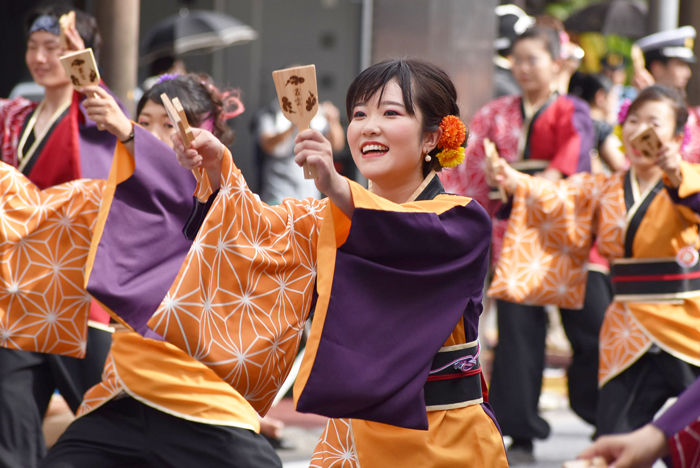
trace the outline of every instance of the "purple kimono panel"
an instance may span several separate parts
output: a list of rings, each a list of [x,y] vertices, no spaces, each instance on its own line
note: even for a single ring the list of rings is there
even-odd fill
[[[103,130],[99,130],[95,122],[88,118],[85,109],[82,104],[79,107],[80,114],[79,125],[79,140],[81,172],[82,177],[94,179],[106,179],[109,173],[117,139],[110,132]],[[101,87],[114,97],[117,103],[124,114],[128,116],[128,112],[121,101],[102,83]]]
[[[191,244],[182,234],[182,229],[191,211],[196,182],[190,171],[184,169],[179,165],[171,148],[140,127],[135,126],[135,168],[132,176],[117,186],[97,251],[87,290],[91,294],[143,336],[159,338],[147,326],[147,322],[164,298],[177,275]]]
[[[688,207],[696,213],[700,214],[700,193],[696,193],[689,196],[685,198],[681,198],[679,194],[679,189],[665,185],[667,192],[674,203],[682,205]]]
[[[305,387],[297,402],[297,410],[331,417],[363,419],[413,429],[428,429],[428,424],[423,391],[433,358],[451,334],[460,320],[464,319],[466,334],[475,337],[488,261],[488,251],[491,239],[491,225],[488,215],[478,203],[472,201],[466,206],[457,206],[440,215],[433,213],[407,213],[362,209],[355,209],[348,239],[338,250],[330,300],[316,356]]]

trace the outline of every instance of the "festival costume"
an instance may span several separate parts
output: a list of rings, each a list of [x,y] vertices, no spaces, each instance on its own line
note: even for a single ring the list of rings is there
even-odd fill
[[[101,382],[85,394],[77,419],[51,450],[42,466],[108,466],[168,459],[168,466],[191,466],[194,458],[210,466],[233,467],[279,467],[280,460],[260,434],[257,414],[240,395],[205,366],[152,333],[145,336],[122,328],[115,333]],[[121,144],[117,145],[111,170],[102,199],[86,269],[86,287],[107,309],[154,311],[167,291],[191,244],[181,233],[191,206],[195,183],[191,174],[178,165],[170,148],[136,125],[134,131],[134,157]],[[137,233],[137,244],[122,250],[121,240]],[[209,443],[222,446],[215,454],[203,454]],[[150,191],[146,185],[152,179],[158,180],[157,190]],[[173,440],[188,457],[171,450]],[[148,420],[149,429],[135,432],[133,428],[141,426]],[[142,447],[127,453],[117,447]],[[116,411],[122,415],[119,419],[109,416]],[[168,439],[160,436],[163,431],[169,434]],[[94,432],[98,426],[106,432]]]
[[[90,313],[91,330],[87,353],[85,343],[80,344],[72,330],[68,341],[51,344],[59,348],[72,348],[68,355],[84,358],[80,360],[58,356],[26,352],[45,346],[32,343],[32,334],[46,343],[47,333],[53,326],[46,326],[56,304],[33,299],[26,303],[6,302],[0,322],[4,325],[20,308],[27,307],[33,322],[25,328],[5,328],[5,334],[0,334],[0,411],[3,415],[4,430],[0,431],[0,464],[16,467],[35,467],[46,452],[40,426],[54,388],[58,388],[74,412],[78,409],[83,393],[99,380],[111,339],[108,315],[97,306],[92,306],[82,291],[76,297]],[[99,179],[107,176],[116,139],[112,134],[99,131],[94,123],[88,120],[80,103],[82,96],[75,91],[71,100],[54,114],[42,135],[35,135],[33,125],[41,106],[20,97],[10,100],[0,100],[0,154],[2,161],[19,168],[37,186],[44,188],[84,177]],[[36,263],[27,261],[28,250],[15,255],[7,249],[3,254],[7,267],[5,278],[15,279],[1,286],[5,293],[15,288],[33,288],[36,294],[44,295],[29,278],[43,267],[38,264],[55,263],[68,268],[88,252],[77,249],[70,251],[71,261],[56,256],[53,243],[57,238],[47,232],[32,234],[40,260]],[[22,227],[27,234],[34,229],[29,224]],[[52,288],[48,282],[43,287]],[[4,198],[10,194],[3,191]],[[24,336],[16,340],[18,334]]]
[[[133,158],[122,144],[117,145],[109,180],[80,180],[41,191],[10,166],[2,164],[0,173],[7,184],[3,191],[6,217],[3,232],[3,264],[14,265],[15,251],[24,255],[22,264],[30,264],[46,255],[39,247],[50,243],[53,256],[62,260],[63,269],[54,270],[51,264],[37,261],[34,269],[24,274],[26,285],[7,300],[23,303],[33,300],[45,281],[55,288],[46,300],[56,303],[54,324],[47,333],[27,333],[48,328],[34,316],[12,309],[0,322],[14,344],[33,345],[40,352],[79,355],[85,348],[90,297],[84,289],[86,262],[103,274],[91,276],[96,294],[107,305],[155,310],[171,283],[190,246],[180,231],[189,213],[195,184],[191,174],[178,165],[171,149],[136,125]],[[169,466],[191,466],[192,455],[207,461],[208,466],[237,467],[280,467],[280,461],[268,443],[257,433],[259,426],[257,414],[240,395],[205,366],[164,341],[145,338],[134,332],[120,330],[115,333],[101,382],[86,392],[76,420],[50,451],[42,466],[87,466],[144,462],[154,458],[168,459]],[[142,231],[148,225],[161,243],[156,251],[151,246],[153,239],[142,233],[139,237],[141,243],[125,251],[114,250],[123,228],[131,234]],[[172,451],[171,442],[151,432],[158,427],[168,428],[171,438],[183,437],[179,447],[190,452],[189,458]],[[195,449],[215,440],[227,448],[207,457]],[[143,189],[143,179],[154,176],[162,182],[154,194]],[[103,281],[111,282],[113,296],[98,295]],[[115,456],[116,447],[139,446],[147,452],[128,451]],[[142,426],[144,420],[150,421],[150,429],[138,436],[132,428]],[[148,271],[133,282],[129,276],[139,266]],[[148,274],[164,281],[161,291],[149,279]],[[95,243],[95,252],[89,256],[91,242]],[[122,413],[120,419],[110,416],[115,411]],[[95,226],[99,227],[99,233],[93,237]]]
[[[595,147],[594,131],[587,104],[576,97],[553,94],[539,110],[527,109],[521,96],[513,95],[493,100],[476,113],[470,124],[471,132],[466,161],[455,168],[440,173],[447,191],[474,198],[484,206],[493,217],[492,261],[497,264],[508,219],[498,215],[503,205],[498,199],[498,192],[489,188],[485,181],[484,170],[486,163],[483,140],[488,137],[495,144],[500,156],[517,168],[528,173],[540,172],[549,167],[559,170],[565,176],[590,169],[589,151]],[[548,437],[549,425],[537,412],[542,383],[547,318],[543,307],[498,301],[499,344],[496,348],[490,392],[490,399],[504,434],[523,441]],[[561,310],[562,323],[574,350],[573,361],[569,369],[570,397],[572,407],[586,422],[595,423],[597,392],[596,382],[598,345],[597,338],[605,309],[611,297],[605,262],[590,278],[594,291],[584,311]]]
[[[525,176],[519,180],[502,252],[503,261],[499,263],[488,294],[501,299],[532,304],[555,304],[561,307],[576,308],[582,305],[587,273],[587,259],[593,235],[597,234],[599,252],[612,260],[612,273],[615,296],[606,313],[600,339],[599,384],[601,388],[600,402],[610,408],[630,406],[624,413],[599,411],[598,434],[633,429],[641,423],[635,415],[646,412],[652,415],[669,396],[673,396],[694,380],[700,364],[700,292],[696,286],[698,263],[692,264],[695,250],[698,246],[698,221],[700,182],[699,166],[682,161],[683,182],[678,189],[667,187],[661,179],[640,194],[633,170],[608,176],[579,174],[557,184]],[[653,397],[650,373],[664,375],[668,385],[660,388]],[[642,358],[649,353],[660,356]],[[675,261],[680,251],[681,261]]]
[[[149,324],[153,331],[211,368],[252,404],[259,413],[264,415],[291,368],[305,323],[314,302],[314,323],[295,391],[298,410],[333,416],[316,449],[312,466],[451,466],[472,459],[474,466],[507,466],[500,433],[483,398],[478,352],[477,329],[491,226],[481,207],[466,198],[442,195],[442,187],[434,174],[418,189],[427,200],[397,206],[351,183],[356,208],[351,221],[328,201],[288,199],[273,208],[262,203],[249,190],[227,151],[223,163],[221,188],[167,297]],[[125,322],[137,330],[152,314],[141,310],[118,313]],[[199,200],[210,199],[206,176],[197,193]],[[318,299],[313,295],[318,270]],[[195,210],[206,210],[206,204],[198,203]],[[433,308],[440,297],[441,310]],[[473,234],[466,240],[465,229]],[[420,295],[406,294],[419,289]]]

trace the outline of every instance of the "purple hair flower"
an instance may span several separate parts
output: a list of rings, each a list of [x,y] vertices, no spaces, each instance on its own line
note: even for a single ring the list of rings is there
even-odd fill
[[[156,84],[159,84],[165,81],[177,79],[176,78],[180,75],[176,73],[171,74],[165,73],[167,74],[162,74],[159,78]]]
[[[620,125],[624,124],[625,120],[626,120],[630,105],[631,105],[632,101],[630,99],[626,99],[621,103],[620,108],[618,115],[618,122]]]

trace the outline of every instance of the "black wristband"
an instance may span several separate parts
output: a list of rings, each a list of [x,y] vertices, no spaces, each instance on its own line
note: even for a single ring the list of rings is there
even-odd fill
[[[135,133],[133,127],[132,130],[129,135],[127,139],[122,141],[120,140],[122,144],[125,144],[134,139]]]

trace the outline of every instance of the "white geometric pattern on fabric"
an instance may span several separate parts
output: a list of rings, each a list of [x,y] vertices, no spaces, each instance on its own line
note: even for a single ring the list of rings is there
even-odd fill
[[[356,457],[356,452],[352,432],[352,428],[350,420],[344,419],[330,419],[316,447],[310,464],[310,468],[357,468]]]
[[[104,182],[95,180],[77,180],[41,191],[10,165],[0,163],[0,259],[0,346],[16,349],[83,357],[85,353],[88,313],[91,299],[83,287],[84,269],[88,254],[94,224],[98,211]]]
[[[213,370],[240,393],[261,414],[265,414],[293,364],[305,322],[308,317],[316,278],[316,246],[321,219],[327,202],[310,199],[300,201],[287,199],[280,205],[271,207],[264,204],[249,190],[236,166],[231,170],[223,170],[221,189],[185,261],[181,271],[151,322],[155,331]],[[187,339],[184,330],[197,339]]]

